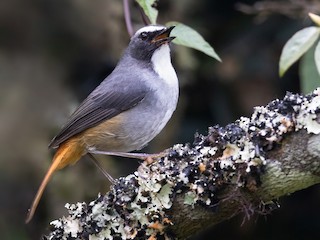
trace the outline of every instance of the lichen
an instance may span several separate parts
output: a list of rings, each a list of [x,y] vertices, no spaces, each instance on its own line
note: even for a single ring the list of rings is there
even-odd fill
[[[274,100],[265,107],[256,107],[250,118],[242,117],[233,123],[223,127],[217,125],[209,128],[207,136],[196,134],[194,144],[177,144],[170,149],[167,156],[157,159],[151,163],[145,162],[134,173],[119,179],[106,195],[99,195],[97,199],[88,204],[80,203],[65,205],[69,212],[69,216],[51,222],[52,230],[47,239],[90,239],[94,240],[111,239],[156,239],[161,235],[167,239],[175,238],[164,230],[173,223],[168,212],[178,194],[183,196],[185,204],[193,206],[197,204],[206,207],[211,211],[217,211],[219,204],[218,193],[226,187],[232,185],[245,191],[255,191],[261,184],[261,175],[265,171],[266,159],[266,152],[276,147],[289,132],[304,129],[310,133],[320,134],[319,114],[320,110],[320,90],[316,89],[312,94],[305,96],[287,93],[283,100]]]

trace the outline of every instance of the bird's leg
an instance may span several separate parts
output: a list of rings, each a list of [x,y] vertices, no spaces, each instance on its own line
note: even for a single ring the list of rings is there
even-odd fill
[[[87,154],[96,166],[110,182],[112,184],[116,183],[115,182],[114,178],[103,168],[99,161],[95,158],[94,157],[91,153],[87,153]]]
[[[158,153],[153,154],[141,153],[136,153],[118,152],[113,152],[94,150],[90,150],[90,153],[93,154],[97,154],[114,156],[118,156],[122,157],[133,158],[148,161],[149,163],[150,159],[152,163],[154,158],[158,158],[166,156],[167,152],[165,151]]]

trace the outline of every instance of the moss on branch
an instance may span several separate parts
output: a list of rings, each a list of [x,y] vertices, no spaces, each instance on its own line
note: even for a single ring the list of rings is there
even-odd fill
[[[51,232],[46,239],[184,239],[210,226],[230,218],[241,212],[245,213],[248,218],[254,213],[266,213],[273,209],[276,205],[273,200],[320,182],[320,126],[319,122],[320,102],[320,89],[307,96],[289,93],[281,100],[274,100],[265,107],[256,107],[250,119],[243,117],[233,123],[223,127],[218,126],[210,127],[206,136],[196,134],[194,144],[178,144],[167,150],[167,155],[152,162],[145,162],[132,174],[117,180],[108,193],[101,195],[95,200],[88,204],[84,203],[66,204],[70,215],[51,222]]]

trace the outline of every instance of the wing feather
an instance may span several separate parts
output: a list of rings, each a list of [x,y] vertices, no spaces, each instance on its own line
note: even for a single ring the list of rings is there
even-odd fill
[[[138,84],[132,84],[129,86],[122,87],[116,82],[120,79],[112,79],[115,81],[108,81],[106,80],[94,90],[82,103],[71,116],[67,123],[63,127],[58,135],[53,138],[49,146],[55,148],[59,146],[59,145],[73,136],[81,132],[115,116],[122,112],[127,110],[133,107],[143,100],[146,94],[146,90],[141,88]],[[129,87],[131,91],[127,91]]]

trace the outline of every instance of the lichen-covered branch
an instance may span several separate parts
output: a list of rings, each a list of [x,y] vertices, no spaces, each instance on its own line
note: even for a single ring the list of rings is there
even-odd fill
[[[310,186],[320,182],[320,90],[318,89],[308,96],[288,93],[283,100],[274,100],[265,107],[256,107],[250,119],[243,117],[233,123],[223,127],[216,126],[210,127],[207,136],[196,134],[194,144],[178,144],[167,150],[167,154],[163,157],[150,161],[146,161],[132,174],[126,177],[118,179],[107,194],[100,196],[89,204],[84,203],[66,204],[70,215],[51,222],[52,230],[46,239],[184,239],[208,227],[230,218],[241,212],[248,218],[255,213],[261,214],[268,213],[277,206],[275,200],[280,197]]]

